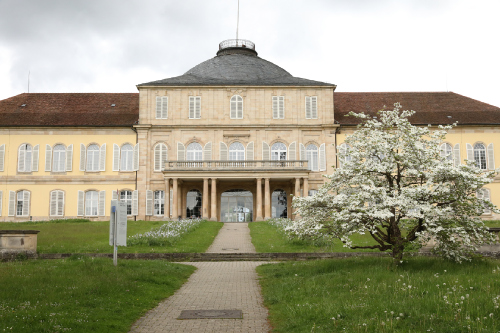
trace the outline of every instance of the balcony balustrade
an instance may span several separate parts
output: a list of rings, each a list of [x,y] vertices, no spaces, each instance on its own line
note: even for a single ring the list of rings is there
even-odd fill
[[[199,170],[222,171],[235,171],[239,170],[243,171],[260,170],[281,170],[285,171],[298,170],[303,171],[308,170],[308,160],[283,160],[279,161],[261,160],[241,161],[219,160],[213,160],[211,161],[166,161],[165,164],[164,171],[170,171],[187,170],[191,171]]]

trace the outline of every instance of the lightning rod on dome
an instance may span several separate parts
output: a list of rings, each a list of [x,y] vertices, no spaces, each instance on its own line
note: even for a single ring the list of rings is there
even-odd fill
[[[238,35],[239,19],[239,0],[238,1],[237,18],[237,22],[236,37],[236,45],[238,42]]]

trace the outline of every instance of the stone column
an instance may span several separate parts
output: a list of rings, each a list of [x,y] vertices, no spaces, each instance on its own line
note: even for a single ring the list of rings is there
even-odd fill
[[[262,180],[261,178],[257,178],[257,182],[256,193],[257,196],[256,201],[256,221],[263,221],[262,210]]]
[[[300,197],[300,185],[301,181],[300,178],[295,178],[295,195],[296,197]]]
[[[164,216],[168,221],[170,218],[170,178],[165,178],[165,185],[164,204]]]
[[[270,180],[269,178],[265,178],[265,205],[264,203],[265,209],[265,220],[270,219],[271,217],[271,205],[270,200],[271,199],[270,192]]]
[[[209,219],[208,208],[209,189],[208,182],[208,178],[204,178],[203,181],[203,191],[202,198],[203,202],[202,211],[202,218],[207,220]]]
[[[183,206],[183,201],[184,203],[186,199],[186,195],[187,194],[183,193],[183,189],[181,185],[182,185],[182,181],[179,181],[178,204],[178,215],[182,217],[184,220],[187,216],[186,215],[186,210]]]
[[[308,195],[308,179],[309,178],[305,177],[303,179],[303,197],[307,197]]]
[[[177,220],[178,218],[178,180],[177,178],[173,178],[173,188],[172,199],[173,203],[172,208],[172,216],[173,220]]]
[[[217,195],[216,184],[217,180],[216,178],[212,178],[211,181],[211,216],[210,220],[213,221],[217,221]]]

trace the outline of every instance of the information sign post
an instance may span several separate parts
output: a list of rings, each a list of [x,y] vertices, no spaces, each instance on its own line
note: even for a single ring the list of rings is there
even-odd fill
[[[117,254],[118,246],[126,246],[127,234],[127,206],[126,202],[114,200],[111,201],[110,224],[109,243],[113,248],[113,262],[116,267],[117,265]]]

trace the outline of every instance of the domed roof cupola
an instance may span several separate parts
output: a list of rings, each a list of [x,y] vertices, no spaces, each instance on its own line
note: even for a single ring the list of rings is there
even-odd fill
[[[224,41],[219,44],[219,49],[216,56],[235,54],[241,54],[253,56],[257,56],[258,54],[255,49],[255,44],[249,40],[239,39],[229,39]]]

